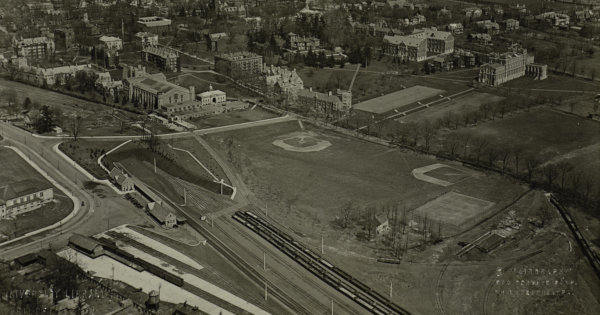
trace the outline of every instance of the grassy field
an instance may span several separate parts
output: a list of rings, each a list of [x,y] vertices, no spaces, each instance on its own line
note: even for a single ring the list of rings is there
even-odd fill
[[[183,190],[179,179],[205,189],[207,196],[217,199],[226,198],[217,194],[221,187],[216,183],[212,179],[201,166],[196,163],[188,154],[169,149],[164,142],[160,147],[167,155],[173,157],[172,161],[167,159],[162,155],[153,153],[141,144],[132,142],[107,156],[103,162],[107,165],[111,165],[115,162],[122,164],[126,169],[145,183],[154,188],[159,190],[171,199],[175,201],[183,201]],[[153,165],[155,158],[157,168],[160,172],[156,174]],[[231,193],[227,187],[224,192]]]
[[[98,165],[97,160],[103,153],[105,153],[124,142],[125,141],[92,141],[80,140],[77,142],[64,142],[60,144],[59,149],[77,163],[89,172],[96,177],[101,179],[108,178],[108,174]]]
[[[549,74],[547,80],[533,80],[527,77],[524,77],[509,81],[503,85],[505,87],[519,89],[533,89],[556,90],[590,91],[600,91],[600,83],[590,81],[586,80],[573,78],[568,76]],[[559,91],[555,93],[561,92]]]
[[[404,117],[398,118],[399,121],[404,122],[418,122],[428,120],[433,122],[443,117],[449,113],[459,114],[465,112],[470,112],[478,109],[481,104],[497,103],[505,98],[502,97],[486,93],[473,92],[463,96],[461,96],[448,102],[433,106],[423,110],[416,112]]]
[[[599,142],[600,138],[600,125],[596,122],[582,119],[578,117],[566,114],[543,107],[518,113],[511,117],[493,121],[488,121],[468,130],[473,134],[490,137],[495,144],[504,146],[519,145],[524,147],[526,153],[534,154],[544,161]]]
[[[258,107],[254,108],[256,109],[250,110],[251,109],[246,110],[236,111],[224,113],[207,117],[203,117],[191,119],[187,120],[194,124],[199,129],[222,126],[242,123],[262,120],[277,117],[277,115],[273,114]]]
[[[16,220],[0,220],[0,234],[11,237],[17,237],[40,228],[53,224],[68,215],[73,209],[73,202],[60,191],[54,188],[55,201],[45,205],[40,208],[17,216]],[[0,186],[8,185],[25,180],[30,180],[33,184],[38,183],[46,185],[51,185],[47,180],[18,155],[12,150],[5,148],[0,148],[0,165],[4,166],[0,171]]]
[[[173,147],[190,151],[193,155],[205,165],[216,177],[220,179],[224,179],[226,183],[230,182],[229,180],[220,166],[210,155],[195,139],[191,138],[187,138],[185,139],[178,139],[172,143]],[[210,179],[212,177],[206,177]]]
[[[273,141],[286,138],[289,134],[299,131],[298,123],[292,122],[263,127],[210,135],[207,139],[226,156],[230,154],[242,162],[235,165],[249,187],[260,198],[269,203],[269,213],[283,224],[299,234],[315,240],[322,233],[339,247],[358,247],[365,251],[364,244],[355,243],[355,230],[338,231],[332,228],[332,223],[340,213],[340,207],[349,200],[359,208],[399,203],[402,207],[411,210],[444,193],[451,189],[467,195],[492,201],[501,204],[509,200],[520,188],[494,176],[476,175],[449,187],[442,187],[417,180],[411,174],[412,169],[436,163],[433,159],[384,147],[308,126],[304,127],[314,133],[316,138],[332,142],[331,146],[317,152],[292,152],[273,145]],[[233,141],[231,148],[227,148],[225,140]]]

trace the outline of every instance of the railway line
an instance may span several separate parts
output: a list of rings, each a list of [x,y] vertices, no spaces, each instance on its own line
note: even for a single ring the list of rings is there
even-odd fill
[[[270,273],[272,273],[276,276],[284,281],[287,281],[295,290],[296,294],[300,294],[306,301],[312,301],[311,305],[303,305],[313,311],[310,313],[315,313],[316,309],[325,309],[328,307],[318,301],[311,295],[307,293],[303,289],[299,287],[289,280],[290,276],[281,273],[274,270],[270,270]],[[235,245],[241,248],[244,248],[244,246],[236,240],[228,235],[228,232],[219,225],[215,225],[215,228],[219,230],[223,234],[231,239],[228,241],[235,243]],[[291,268],[287,267],[286,262],[281,261],[277,256],[272,256],[269,258],[275,261],[284,266],[286,266],[291,274],[293,271]],[[353,314],[353,311],[342,305],[338,305],[343,309],[349,314]],[[304,279],[310,284],[315,284],[309,279]]]
[[[291,258],[306,269],[325,282],[367,310],[374,314],[382,315],[387,314],[409,314],[411,313],[391,301],[359,280],[354,278],[341,269],[335,266],[310,249],[296,241],[292,237],[287,234],[250,211],[237,211],[232,217],[241,224],[259,235]]]

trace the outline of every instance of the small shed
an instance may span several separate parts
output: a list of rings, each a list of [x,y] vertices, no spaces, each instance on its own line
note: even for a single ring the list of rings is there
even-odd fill
[[[34,253],[30,253],[20,257],[15,260],[19,267],[24,267],[32,264],[38,261],[38,255]]]
[[[121,191],[124,192],[131,192],[135,190],[135,185],[133,181],[130,177],[125,174],[118,174],[120,175],[116,175],[115,180],[116,182],[119,186]]]

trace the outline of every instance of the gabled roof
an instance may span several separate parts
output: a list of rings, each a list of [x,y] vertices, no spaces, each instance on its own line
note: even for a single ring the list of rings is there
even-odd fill
[[[167,93],[174,90],[178,90],[182,93],[188,93],[189,91],[185,88],[169,82],[165,80],[161,80],[152,76],[146,76],[144,77],[132,78],[128,79],[136,86],[147,91],[155,93]]]
[[[298,90],[297,96],[300,97],[313,98],[324,101],[328,103],[332,103],[334,104],[341,103],[341,101],[338,97],[334,95],[330,95],[327,93],[315,92],[317,91],[311,91],[307,89],[303,89],[299,91]]]
[[[6,201],[41,191],[53,187],[50,183],[42,181],[30,180],[24,180],[14,183],[7,185],[0,186],[0,205],[6,203]]]
[[[168,206],[164,206],[160,203],[153,202],[149,202],[147,205],[147,209],[150,214],[158,220],[161,224],[165,222],[168,215],[171,214],[175,215],[175,212],[170,209],[166,208],[168,207],[171,208]]]
[[[421,38],[408,36],[392,35],[394,36],[387,35],[383,37],[385,42],[386,41],[392,44],[398,45],[403,44],[407,46],[413,47],[417,47],[425,42],[425,38]]]
[[[84,236],[80,234],[74,233],[69,239],[69,243],[74,245],[79,248],[85,250],[89,252],[93,252],[96,247],[101,246],[97,241],[89,237]]]

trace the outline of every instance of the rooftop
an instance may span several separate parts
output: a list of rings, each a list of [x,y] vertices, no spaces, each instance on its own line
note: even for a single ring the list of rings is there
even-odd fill
[[[410,46],[415,47],[420,45],[426,40],[423,38],[419,38],[401,35],[397,35],[389,36],[391,35],[388,35],[384,36],[384,41],[386,41],[392,44],[394,44],[398,45],[403,43],[407,46]]]
[[[382,114],[412,103],[441,94],[444,91],[437,89],[418,85],[378,97],[355,105],[353,108],[366,112],[377,114]]]
[[[5,203],[6,201],[20,197],[38,192],[52,187],[50,183],[44,181],[28,180],[23,180],[11,184],[0,186],[0,205]]]
[[[177,54],[171,50],[167,48],[162,47],[148,46],[143,49],[143,51],[151,54],[160,56],[164,58],[176,58]]]
[[[89,237],[81,235],[81,234],[74,233],[69,239],[69,243],[74,245],[79,248],[83,249],[89,252],[93,252],[94,250],[97,246],[101,246],[97,241]]]
[[[168,206],[163,206],[161,203],[151,202],[147,204],[147,209],[150,214],[157,219],[160,223],[164,223],[166,219],[167,216],[172,213],[175,216],[175,212]]]

